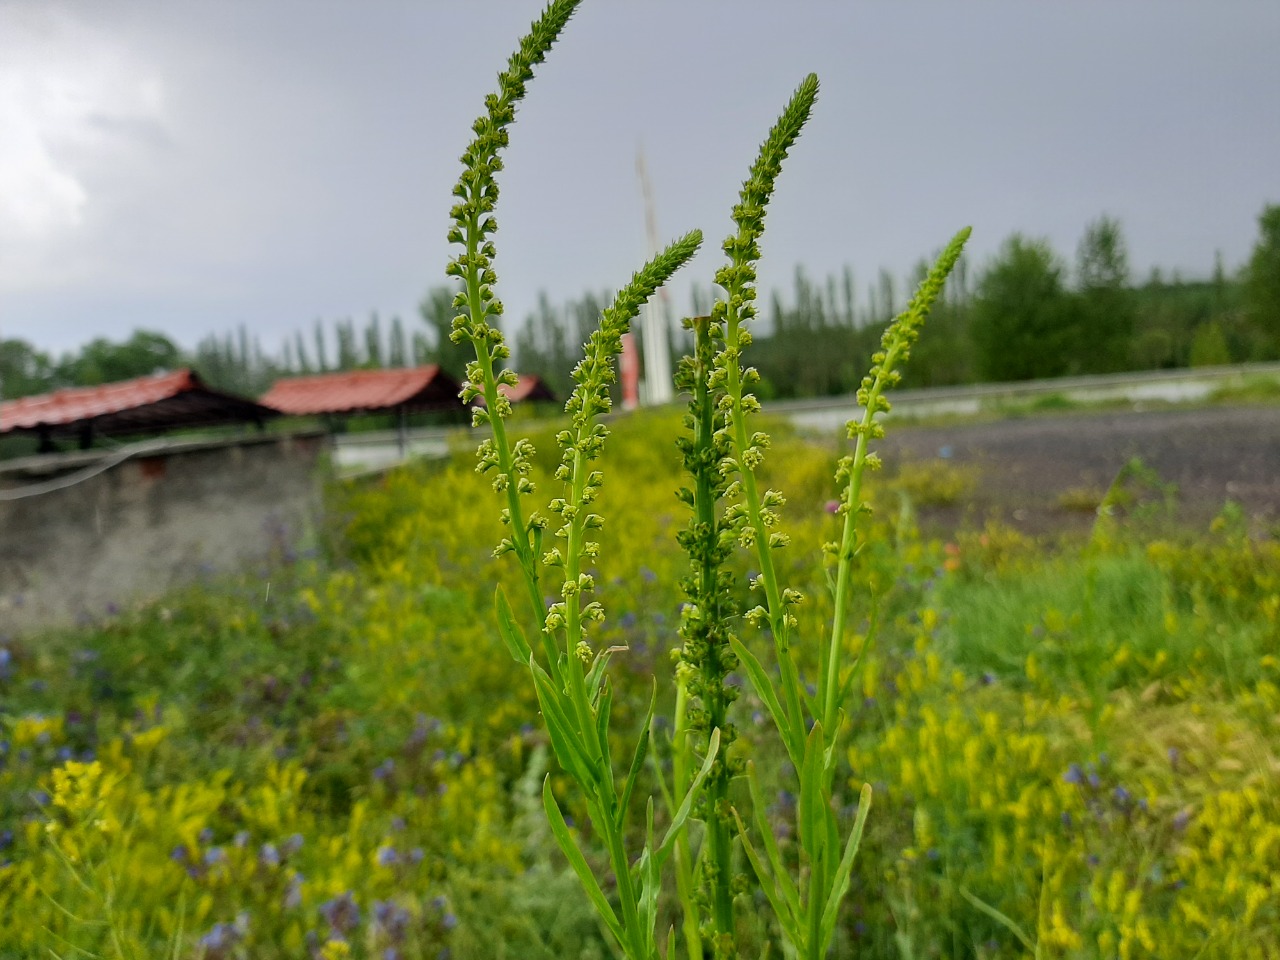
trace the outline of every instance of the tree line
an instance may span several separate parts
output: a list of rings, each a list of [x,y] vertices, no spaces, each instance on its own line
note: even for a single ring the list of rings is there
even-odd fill
[[[905,384],[920,387],[1280,359],[1280,205],[1266,205],[1258,219],[1259,234],[1248,262],[1229,274],[1219,258],[1209,279],[1189,280],[1154,269],[1140,283],[1133,280],[1121,224],[1105,215],[1087,226],[1070,263],[1047,240],[1014,233],[979,272],[961,260],[907,367]],[[66,386],[96,385],[190,364],[214,387],[249,396],[261,395],[280,376],[437,363],[460,379],[471,347],[450,342],[453,290],[442,285],[429,290],[420,305],[418,322],[410,328],[398,317],[316,321],[308,333],[297,332],[272,354],[247,329],[205,337],[189,355],[164,334],[139,330],[122,343],[100,338],[57,360],[20,339],[0,339],[0,398],[20,397]],[[797,266],[788,296],[777,290],[769,297],[752,351],[763,397],[805,397],[853,392],[878,345],[881,332],[907,299],[926,267],[923,260],[902,284],[885,270],[862,288],[850,267],[817,281]],[[591,292],[556,305],[544,292],[511,337],[517,370],[542,376],[559,396],[567,395],[582,345],[608,300],[606,292]],[[689,315],[710,312],[712,290],[694,287]],[[674,357],[688,346],[674,322],[668,346]]]

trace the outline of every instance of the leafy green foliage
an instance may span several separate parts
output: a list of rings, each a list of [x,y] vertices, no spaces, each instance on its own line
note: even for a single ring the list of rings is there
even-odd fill
[[[1261,359],[1274,359],[1280,356],[1280,204],[1268,204],[1259,216],[1259,238],[1253,250],[1247,269],[1246,293],[1248,310],[1260,336],[1256,358]]]
[[[997,259],[979,281],[977,299],[974,306],[973,329],[981,372],[985,378],[1001,381],[1021,380],[1061,375],[1067,371],[1068,348],[1071,342],[1070,303],[1063,278],[1064,266],[1046,242],[1015,235],[1005,242]]]
[[[24,341],[16,339],[2,339],[0,343],[0,399],[25,396],[45,391],[53,381],[53,363],[47,354],[37,350]]]
[[[170,370],[181,366],[181,354],[176,345],[163,334],[139,330],[123,343],[115,344],[101,338],[95,340],[81,350],[77,356],[65,364],[60,374],[63,379],[79,385],[96,385],[145,375],[160,370]]]
[[[1129,275],[1128,256],[1119,222],[1109,217],[1103,217],[1089,225],[1080,242],[1077,254],[1077,276],[1080,299],[1079,316],[1071,349],[1072,373],[1109,373],[1131,369],[1130,350],[1134,335],[1135,313],[1133,298],[1128,288]]]

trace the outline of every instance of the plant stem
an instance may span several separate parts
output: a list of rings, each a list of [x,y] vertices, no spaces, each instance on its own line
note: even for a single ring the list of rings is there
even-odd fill
[[[821,677],[823,704],[821,718],[825,728],[834,735],[837,709],[837,693],[840,686],[839,668],[848,602],[847,597],[857,542],[857,520],[860,513],[862,480],[866,464],[868,441],[875,413],[884,385],[884,376],[876,376],[869,392],[858,431],[846,492],[842,537],[840,545],[834,600],[834,614],[827,655]],[[897,360],[897,345],[887,352],[886,366],[889,370]]]

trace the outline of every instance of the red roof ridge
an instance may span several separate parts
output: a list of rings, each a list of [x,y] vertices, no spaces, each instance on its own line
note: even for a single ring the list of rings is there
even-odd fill
[[[67,387],[46,393],[0,402],[0,432],[39,425],[60,425],[160,401],[192,389],[205,389],[197,374],[188,367],[171,371],[163,371],[127,380],[91,386]]]
[[[462,407],[457,397],[460,387],[437,363],[417,367],[344,371],[280,378],[259,401],[264,405],[291,415],[336,414],[383,410],[404,406],[424,408]]]

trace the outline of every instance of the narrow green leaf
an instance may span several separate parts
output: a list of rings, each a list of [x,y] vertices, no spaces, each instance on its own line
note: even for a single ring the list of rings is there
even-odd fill
[[[798,892],[791,880],[790,875],[782,858],[766,813],[767,807],[761,796],[753,762],[747,764],[747,778],[752,807],[753,817],[777,884],[789,905],[794,918],[798,918],[801,911]]]
[[[554,752],[562,766],[583,787],[594,791],[598,786],[594,764],[581,746],[580,738],[560,703],[563,694],[558,691],[545,672],[531,657],[529,663],[534,680],[535,689]]]
[[[652,687],[651,699],[625,782],[617,813],[617,826],[620,832],[625,823],[631,797],[640,772],[646,758],[651,734],[650,729],[656,705],[656,681]]]
[[[1034,956],[1038,956],[1039,952],[1035,944],[1020,925],[998,909],[982,900],[963,887],[958,887],[960,894],[973,906],[1002,925],[1017,937],[1026,949]]]
[[[788,751],[789,759],[796,768],[801,769],[802,757],[796,738],[771,681],[763,666],[750,649],[737,638],[731,635],[730,640],[731,648],[744,667],[755,691],[769,711]]]
[[[501,585],[498,585],[495,595],[495,602],[499,631],[510,654],[518,663],[527,664],[532,656],[532,651],[515,619],[514,615]]]
[[[774,879],[785,874],[767,870],[758,853],[751,842],[738,812],[734,808],[733,813],[738,829],[744,852],[756,876],[762,891],[768,900],[780,925],[791,943],[798,943],[796,924],[797,917],[791,912],[791,905],[782,897]]]
[[[625,942],[622,927],[570,832],[552,792],[549,776],[544,779],[543,794],[543,806],[555,839],[576,873],[586,893],[604,922],[619,943]]]
[[[820,838],[819,831],[823,829],[821,815],[826,793],[823,782],[822,756],[824,749],[822,725],[816,721],[806,741],[802,767],[800,769],[798,829],[801,845],[812,861],[825,837]]]
[[[607,757],[609,756],[608,739],[609,722],[611,718],[612,698],[612,692],[607,683],[602,689],[596,709],[596,728],[598,740]]]
[[[709,773],[718,753],[720,741],[720,731],[717,727],[712,732],[708,745],[708,751],[699,771],[695,776],[679,808],[674,815],[661,844],[655,854],[656,868],[660,870],[669,855],[677,837],[684,825],[692,808],[693,801],[702,783]]]
[[[855,822],[836,873],[832,887],[823,911],[822,922],[822,952],[827,951],[833,937],[840,904],[847,893],[850,883],[851,872],[861,841],[872,799],[872,790],[869,784],[864,784],[861,790]]]
[[[831,732],[832,739],[826,746],[823,756],[823,763],[824,783],[828,783],[836,761],[837,748],[839,744],[839,732],[844,724],[845,714],[843,709],[837,711],[837,717]]]
[[[645,929],[652,931],[656,923],[659,900],[662,892],[660,868],[654,855],[654,803],[651,795],[646,805],[646,842],[641,856],[633,869],[633,878],[640,889],[638,908],[645,922]]]
[[[819,692],[815,692],[814,696],[810,694],[807,686],[801,685],[800,692],[802,700],[810,716],[819,717],[820,713]]]
[[[607,666],[614,652],[614,648],[607,648],[597,654],[585,679],[586,686],[593,705],[598,701]]]

